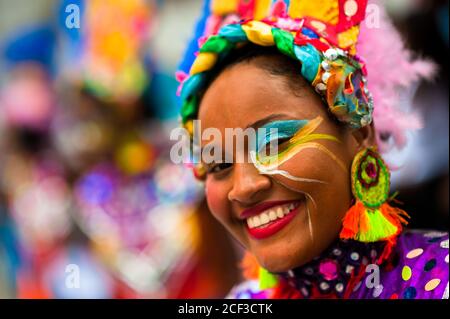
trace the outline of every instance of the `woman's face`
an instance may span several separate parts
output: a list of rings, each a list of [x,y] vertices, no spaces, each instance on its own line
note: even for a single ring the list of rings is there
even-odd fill
[[[245,62],[229,67],[216,78],[205,93],[200,106],[199,116],[202,131],[209,128],[216,128],[225,136],[225,128],[237,128],[260,127],[275,121],[324,119],[313,133],[332,136],[340,141],[321,139],[313,141],[314,146],[303,148],[278,167],[286,174],[264,174],[249,160],[244,163],[222,164],[209,164],[205,183],[207,202],[212,213],[244,247],[256,257],[260,265],[272,272],[281,272],[300,266],[317,256],[337,238],[342,224],[342,219],[351,204],[350,168],[353,158],[360,149],[372,143],[372,127],[355,131],[343,128],[330,119],[320,98],[305,81],[294,95],[286,77],[273,75],[259,66],[263,63],[271,63],[278,57],[259,57],[249,62]],[[233,148],[234,153],[246,151]],[[202,146],[208,144],[207,140],[202,142]]]

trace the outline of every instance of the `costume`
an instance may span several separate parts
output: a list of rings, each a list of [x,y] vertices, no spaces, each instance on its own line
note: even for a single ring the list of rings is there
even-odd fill
[[[303,266],[280,275],[283,279],[279,285],[271,289],[260,289],[258,280],[250,280],[238,286],[230,293],[229,298],[256,299],[274,298],[278,299],[283,298],[302,299],[309,298],[388,299],[433,299],[448,298],[448,242],[448,233],[432,232],[405,231],[397,238],[397,243],[388,260],[378,266],[377,259],[383,251],[383,243],[379,242],[367,244],[355,241],[338,241],[332,245],[319,257]],[[247,269],[249,273],[251,278],[251,270]]]
[[[232,290],[229,297],[234,298],[350,298],[354,299],[381,298],[385,299],[448,298],[448,234],[439,233],[403,231],[403,225],[407,224],[408,214],[387,204],[393,199],[389,195],[390,176],[388,167],[377,153],[389,151],[389,139],[393,140],[395,146],[401,147],[406,143],[405,130],[420,128],[420,121],[415,115],[404,113],[395,106],[398,101],[397,89],[408,86],[417,79],[430,77],[433,73],[433,65],[425,60],[413,60],[409,51],[405,50],[401,38],[387,19],[381,5],[363,0],[330,0],[316,1],[288,0],[238,0],[230,1],[212,0],[205,2],[204,16],[198,25],[196,38],[189,48],[177,76],[181,83],[179,93],[183,102],[181,113],[183,126],[192,134],[201,96],[208,85],[214,70],[231,51],[250,43],[260,46],[277,48],[280,53],[300,62],[300,73],[319,95],[333,117],[353,128],[361,128],[374,122],[377,134],[378,149],[363,150],[355,158],[351,172],[354,203],[345,216],[340,238],[318,257],[302,266],[284,273],[271,274],[259,267],[253,257],[247,255],[243,262],[244,274],[250,280]],[[321,119],[315,119],[306,124],[290,139],[289,149],[298,151],[314,138],[332,140],[331,136],[313,134]],[[254,157],[253,161],[260,172],[267,175],[279,173]],[[364,20],[372,10],[378,21]],[[318,150],[320,144],[313,144]]]

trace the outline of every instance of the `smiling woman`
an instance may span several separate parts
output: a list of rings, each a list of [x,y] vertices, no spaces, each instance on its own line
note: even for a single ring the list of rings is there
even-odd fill
[[[212,214],[249,253],[243,263],[249,281],[233,290],[231,297],[278,298],[448,298],[448,235],[415,233],[402,230],[408,219],[408,213],[391,206],[389,169],[379,153],[373,100],[369,88],[365,62],[357,54],[357,42],[360,24],[363,20],[367,1],[293,1],[237,1],[235,6],[225,6],[226,1],[215,0],[208,4],[206,29],[202,31],[202,44],[187,79],[182,85],[181,96],[184,101],[182,115],[184,127],[191,132],[194,119],[201,121],[201,130],[216,129],[222,137],[229,128],[264,128],[266,133],[256,135],[254,143],[248,141],[243,146],[225,150],[234,160],[227,162],[200,163],[194,171],[204,181],[207,200]],[[422,266],[432,260],[433,264],[424,272]],[[205,148],[209,142],[205,139],[199,146]],[[275,144],[276,152],[267,152]],[[421,248],[420,254],[410,252]],[[236,161],[240,156],[246,161]]]
[[[355,137],[349,130],[344,130],[328,116],[318,95],[311,89],[305,86],[301,95],[287,94],[288,89],[286,76],[274,76],[257,66],[275,64],[278,60],[289,59],[280,55],[258,57],[232,66],[221,73],[210,85],[201,102],[198,117],[204,128],[214,127],[223,132],[227,127],[246,127],[250,124],[270,116],[274,110],[281,114],[284,122],[298,120],[312,122],[316,119],[323,119],[313,126],[307,125],[302,128],[321,130],[317,134],[333,137],[336,139],[324,140],[320,145],[335,157],[328,156],[317,147],[297,149],[295,144],[287,150],[288,154],[283,156],[283,144],[279,146],[281,160],[272,165],[289,174],[274,174],[270,176],[265,172],[264,159],[256,162],[262,166],[260,170],[250,161],[243,163],[235,163],[206,176],[205,185],[208,191],[207,199],[212,212],[240,242],[252,252],[264,268],[274,272],[285,271],[310,260],[326,248],[339,230],[340,222],[351,201],[351,191],[348,181],[348,173],[346,168],[350,167],[352,156],[356,153],[357,145],[366,142],[359,135],[371,136],[369,128]],[[270,213],[284,210],[287,214],[267,225],[270,219]],[[260,226],[252,228],[246,227],[249,216]],[[344,148],[336,140],[346,141]],[[301,132],[300,126],[291,139]],[[342,169],[335,159],[345,164]],[[272,119],[267,125],[277,125]],[[289,204],[294,205],[293,209],[289,210]],[[316,237],[311,237],[315,229]],[[301,76],[297,74],[297,78],[301,81]],[[303,178],[299,182],[295,177]],[[280,128],[278,134],[284,133]],[[335,173],[331,176],[330,169]],[[287,159],[283,164],[283,157]],[[240,83],[246,83],[245,87]]]

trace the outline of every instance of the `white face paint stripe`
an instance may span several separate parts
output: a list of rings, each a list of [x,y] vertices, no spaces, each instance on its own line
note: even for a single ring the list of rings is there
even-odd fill
[[[314,243],[314,238],[313,227],[312,223],[311,214],[307,204],[307,201],[306,204],[306,208],[308,220],[309,231],[312,243],[313,241]]]
[[[280,175],[289,179],[300,182],[316,183],[327,184],[327,182],[315,179],[310,179],[306,178],[296,177],[287,172],[287,171],[275,169],[269,169],[265,167],[258,162],[256,158],[256,154],[253,150],[250,153],[251,160],[254,165],[260,173],[260,174],[265,175]]]
[[[309,193],[301,191],[296,190],[280,181],[276,180],[273,180],[277,183],[285,187],[294,192],[300,193],[304,195],[307,199],[306,203],[306,207],[308,219],[308,223],[309,231],[312,242],[314,242],[314,235],[312,221],[311,216],[311,212],[308,206],[308,198],[315,208],[317,208],[317,205],[313,198]]]
[[[310,200],[313,204],[316,209],[317,207],[317,205],[312,196],[308,193],[301,191],[295,189],[291,187],[280,181],[276,180],[273,180],[277,183],[285,187],[294,192],[300,193],[304,195],[310,199]]]

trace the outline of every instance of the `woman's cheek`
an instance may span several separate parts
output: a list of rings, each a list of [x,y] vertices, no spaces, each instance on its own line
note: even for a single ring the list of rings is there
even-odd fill
[[[224,217],[222,215],[226,212],[228,204],[227,201],[227,195],[225,189],[219,185],[214,181],[208,178],[206,179],[205,186],[205,194],[208,205],[211,212],[217,219],[221,221]]]
[[[329,182],[329,174],[323,174],[328,171],[327,168],[332,167],[333,163],[327,159],[326,161],[322,158],[324,155],[313,149],[305,149],[294,156],[279,167],[279,169],[287,172],[292,176],[300,178],[312,179],[318,181],[309,183],[300,182],[284,177],[278,175],[274,175],[274,178],[284,182],[285,186],[291,188],[291,190],[310,191]]]

